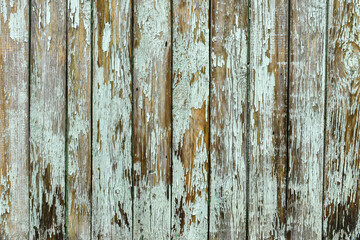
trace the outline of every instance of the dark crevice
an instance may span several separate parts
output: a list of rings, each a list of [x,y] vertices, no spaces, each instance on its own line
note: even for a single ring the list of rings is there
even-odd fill
[[[209,9],[208,18],[209,25],[208,23],[209,31],[209,82],[209,93],[208,102],[209,100],[208,107],[209,126],[208,141],[208,147],[209,145],[208,152],[208,217],[208,239],[210,239],[210,212],[211,192],[211,157],[210,153],[211,145],[211,76],[212,78],[211,69],[212,63],[211,58],[212,46],[211,42],[212,36],[212,0],[209,0]]]
[[[135,189],[134,164],[135,157],[134,152],[134,126],[134,116],[135,118],[134,109],[134,77],[134,25],[134,10],[135,0],[131,0],[131,11],[130,38],[131,43],[130,56],[130,61],[131,83],[131,93],[132,91],[131,104],[132,108],[131,113],[131,126],[132,130],[131,139],[131,145],[132,167],[132,178],[131,189],[132,207],[131,205],[132,211],[132,226],[131,224],[132,239],[134,239],[134,207],[135,195],[134,191]]]
[[[250,194],[249,187],[249,178],[250,158],[250,154],[249,149],[250,145],[249,141],[250,133],[250,65],[251,43],[250,45],[251,39],[251,0],[248,0],[248,18],[247,37],[248,35],[247,44],[247,73],[246,106],[246,148],[245,152],[246,164],[246,210],[245,221],[246,239],[249,239],[249,192]]]
[[[173,1],[171,0],[170,3],[170,21],[171,29],[171,37],[170,56],[171,54],[170,61],[170,71],[171,79],[170,77],[171,85],[171,115],[170,119],[171,131],[170,135],[171,133],[170,139],[171,137],[170,150],[170,185],[168,189],[170,189],[170,224],[169,235],[171,239],[172,219],[172,198],[173,174],[173,111],[173,61]]]
[[[326,160],[325,162],[326,154],[326,142],[327,122],[327,97],[328,77],[328,71],[327,73],[328,67],[328,42],[329,22],[329,0],[327,0],[326,3],[326,19],[325,40],[325,69],[324,90],[324,127],[323,140],[324,138],[323,147],[323,179],[322,200],[322,219],[321,217],[322,224],[321,235],[322,239],[325,239],[324,232],[324,211],[325,203],[324,205],[325,199],[325,166]]]
[[[65,18],[65,29],[66,45],[65,70],[65,122],[65,238],[68,239],[68,235],[69,229],[68,230],[69,217],[68,202],[69,204],[68,197],[69,199],[68,188],[68,147],[69,125],[68,127],[69,122],[68,101],[68,79],[69,81],[68,74],[68,55],[69,51],[68,34],[68,1],[66,1]]]
[[[30,144],[30,132],[31,126],[30,122],[31,122],[30,114],[31,90],[31,43],[32,45],[31,38],[32,18],[31,19],[32,0],[29,0],[29,7],[28,11],[29,17],[28,15],[29,20],[28,41],[28,107],[27,111],[28,115],[28,134],[27,139],[28,137],[28,144],[27,148],[28,152],[27,154],[28,160],[27,158],[28,164],[28,187],[29,187],[28,191],[29,201],[28,199],[29,209],[29,214],[28,218],[29,224],[28,239],[31,239],[31,199],[30,195],[31,189],[31,165]]]
[[[285,193],[285,229],[284,236],[286,240],[287,232],[288,209],[288,195],[289,173],[289,168],[290,170],[289,161],[290,152],[289,147],[289,141],[290,113],[290,71],[291,55],[290,57],[291,51],[290,45],[291,43],[291,0],[289,0],[288,3],[288,25],[287,54],[287,107],[287,111],[286,116],[287,120],[286,125],[286,171],[286,177],[285,181],[286,186]]]
[[[94,38],[93,40],[94,34],[94,0],[91,0],[91,9],[90,36],[91,39],[90,44],[90,49],[91,47],[90,54],[90,65],[91,63],[90,70],[91,74],[90,79],[90,152],[90,168],[91,173],[90,186],[90,237],[92,240],[93,223],[92,225],[93,219],[93,204],[92,197],[93,191],[92,193],[93,185],[93,133],[93,86],[94,78],[93,80],[94,72],[93,62],[94,54]]]

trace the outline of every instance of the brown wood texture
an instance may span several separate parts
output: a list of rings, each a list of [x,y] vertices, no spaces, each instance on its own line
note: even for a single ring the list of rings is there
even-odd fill
[[[359,3],[355,1],[331,0],[329,4],[329,35],[328,60],[327,115],[327,123],[325,156],[324,209],[324,239],[360,239],[360,218],[359,220],[360,189],[359,174],[360,176],[359,135],[359,122],[360,118],[359,107],[360,100],[359,95],[359,71],[360,49],[359,44],[360,14]]]
[[[360,239],[360,223],[359,92],[360,49],[359,45],[360,3],[354,0],[224,0],[1,0],[0,8],[0,239],[309,239]]]
[[[322,218],[323,186],[324,112],[325,90],[325,73],[326,31],[326,0],[317,1],[303,0],[291,0],[290,39],[289,100],[289,159],[287,211],[287,230],[286,235],[288,239],[321,239]]]
[[[248,0],[239,1],[231,0],[226,1],[212,0],[211,19],[211,93],[210,97],[211,135],[210,144],[211,160],[210,235],[210,239],[244,239],[246,235],[246,126],[247,102],[247,82],[248,34]]]
[[[7,1],[0,3],[0,94],[0,233],[1,239],[23,239],[27,238],[29,229],[29,207],[28,194],[29,190],[28,177],[29,146],[28,141],[28,103],[29,99],[28,94],[28,88],[29,20],[29,8],[26,0],[18,0],[14,1]]]
[[[69,239],[90,239],[91,235],[90,231],[91,227],[91,1],[89,0],[68,0],[67,18],[68,37],[67,68],[67,115],[68,119],[67,134],[67,142],[68,146],[67,153],[67,169],[68,173],[67,182],[67,186],[68,195],[67,200],[68,235]]]
[[[173,153],[172,212],[172,238],[177,239],[203,239],[207,237],[208,231],[208,204],[209,144],[209,60],[209,1],[203,0],[174,0],[173,5],[173,106]]]
[[[171,79],[171,4],[169,0],[154,1],[140,0],[134,0],[134,7],[134,123],[134,234],[133,239],[169,239],[170,235],[171,185]]]
[[[132,5],[130,0],[97,0],[94,6],[94,25],[93,88],[93,126],[92,149],[93,153],[92,196],[92,237],[99,239],[132,239],[132,175],[132,87],[131,64],[131,43]]]
[[[33,0],[31,11],[31,45],[30,72],[31,76],[30,89],[30,239],[65,239],[65,164],[66,98],[66,1],[55,1]]]
[[[251,9],[250,32],[251,36],[250,49],[250,87],[249,100],[250,104],[249,155],[249,239],[279,239],[284,237],[286,221],[286,178],[287,146],[287,129],[288,59],[288,23],[289,9],[287,0],[273,0],[269,1],[251,1]]]

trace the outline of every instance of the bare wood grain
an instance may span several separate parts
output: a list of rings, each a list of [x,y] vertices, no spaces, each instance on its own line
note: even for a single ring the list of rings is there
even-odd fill
[[[130,239],[132,235],[132,197],[131,193],[132,181],[132,153],[131,149],[132,141],[132,90],[130,56],[131,58],[131,0],[97,0],[94,6],[94,52],[93,111],[93,162],[92,217],[93,239]]]
[[[69,239],[91,239],[90,229],[91,225],[91,124],[91,25],[91,0],[70,0],[68,3],[68,51],[67,55],[68,61],[68,73],[67,80],[68,92],[67,96],[68,112],[68,188],[68,229]]]
[[[217,0],[212,0],[212,19],[211,56],[212,60],[211,71],[211,148],[211,182],[210,215],[210,239],[244,239],[246,235],[246,162],[245,156],[246,138],[246,111],[248,36],[248,0],[239,1],[229,0],[225,1]]]
[[[66,87],[66,1],[33,0],[31,12],[31,63],[30,72],[31,76],[30,93],[30,195],[30,239],[65,239],[65,145],[66,101],[65,97]]]
[[[292,0],[290,25],[291,31],[290,43],[291,49],[290,53],[289,92],[289,164],[287,229],[286,235],[288,239],[321,239],[322,215],[323,162],[324,136],[324,112],[325,80],[326,10],[326,0],[317,1],[303,0]]]
[[[287,126],[287,99],[288,87],[287,83],[288,61],[288,0],[272,0],[270,1],[251,1],[251,21],[250,30],[251,34],[250,57],[250,120],[249,153],[250,157],[249,170],[249,239],[283,239],[285,235],[286,190]]]
[[[209,161],[208,157],[209,149],[209,29],[209,1],[203,0],[174,0],[173,5],[173,118],[173,160],[172,213],[172,238],[177,239],[206,239],[208,231],[208,181]]]
[[[29,207],[28,194],[29,190],[28,177],[28,158],[29,154],[28,133],[28,103],[29,99],[28,92],[28,60],[29,48],[28,44],[29,34],[29,10],[27,1],[23,0],[10,1],[4,0],[0,4],[0,113],[0,233],[1,239],[23,239],[27,238],[29,229]]]
[[[134,229],[134,239],[170,239],[170,212],[171,204],[170,197],[171,171],[170,167],[171,151],[171,48],[171,5],[169,0],[148,1],[144,0],[134,0],[134,105]]]
[[[359,215],[360,193],[360,161],[359,148],[360,140],[359,136],[360,106],[359,83],[360,77],[359,73],[360,49],[359,33],[360,27],[360,10],[358,1],[331,0],[329,3],[329,36],[328,65],[327,132],[325,163],[324,204],[324,238],[329,239],[360,239],[360,220]]]

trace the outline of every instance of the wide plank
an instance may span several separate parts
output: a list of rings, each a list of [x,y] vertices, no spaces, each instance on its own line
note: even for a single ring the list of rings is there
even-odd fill
[[[29,124],[28,113],[29,99],[28,92],[29,42],[29,8],[27,0],[3,0],[0,4],[0,115],[0,233],[1,239],[24,239],[28,237],[29,225],[29,203],[28,198],[29,194],[28,173],[29,165],[28,122]]]
[[[211,154],[210,215],[210,239],[244,239],[246,235],[246,125],[247,101],[247,76],[248,70],[247,66],[248,50],[248,0],[238,0],[212,0],[211,17],[211,84],[210,119],[211,133],[210,150]]]
[[[174,0],[173,5],[173,112],[173,159],[172,211],[172,238],[177,239],[206,239],[208,234],[208,200],[209,150],[209,38],[209,0]]]
[[[67,67],[68,71],[67,82],[68,134],[67,142],[68,146],[68,166],[67,189],[68,193],[67,201],[68,235],[69,239],[91,239],[90,229],[91,225],[91,0],[68,0],[68,13],[67,17],[68,39]]]
[[[57,1],[31,0],[31,61],[30,72],[31,76],[30,89],[30,239],[65,239],[65,147],[66,115],[66,21],[66,0]]]
[[[359,209],[360,199],[360,157],[359,153],[360,141],[360,107],[359,76],[360,46],[359,36],[360,32],[360,10],[358,1],[329,0],[329,12],[328,61],[327,110],[325,155],[324,210],[324,239],[360,239],[360,213]]]
[[[286,186],[287,142],[287,124],[288,64],[288,0],[257,1],[253,0],[251,6],[250,32],[251,36],[250,49],[250,87],[249,100],[250,104],[249,157],[249,239],[281,239],[285,238],[286,212]]]
[[[134,7],[134,123],[134,239],[170,239],[170,226],[171,194],[170,189],[171,177],[171,98],[171,4],[169,0],[150,1],[146,0],[134,0]]]
[[[323,193],[322,195],[323,183],[324,125],[325,76],[326,30],[326,0],[313,1],[309,0],[291,0],[290,9],[291,13],[290,26],[291,31],[290,42],[289,97],[289,124],[288,128],[289,134],[289,162],[287,204],[287,227],[286,238],[291,239],[321,239]]]
[[[94,73],[93,86],[93,121],[92,152],[93,156],[92,195],[92,237],[99,239],[132,239],[132,233],[132,106],[131,46],[131,18],[132,6],[130,0],[99,0],[94,2],[94,45],[93,68]]]

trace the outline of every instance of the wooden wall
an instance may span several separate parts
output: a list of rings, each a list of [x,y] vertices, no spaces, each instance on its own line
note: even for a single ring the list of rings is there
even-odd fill
[[[0,239],[307,239],[360,239],[360,2],[353,0],[57,0],[1,0],[0,8]]]

